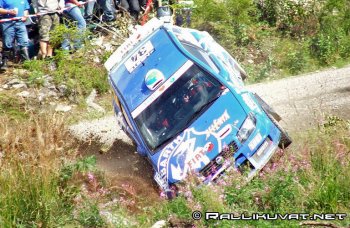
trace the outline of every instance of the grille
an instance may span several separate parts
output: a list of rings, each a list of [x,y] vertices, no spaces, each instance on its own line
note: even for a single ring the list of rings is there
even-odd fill
[[[238,147],[235,141],[233,141],[226,147],[209,163],[200,171],[200,175],[201,174],[206,178],[211,175],[213,175],[221,168],[223,164],[219,164],[215,161],[218,156],[222,156],[224,159],[224,161],[233,158],[234,153],[238,150]]]

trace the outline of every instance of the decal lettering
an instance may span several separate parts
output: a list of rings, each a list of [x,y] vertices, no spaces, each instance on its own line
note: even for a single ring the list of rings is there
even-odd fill
[[[206,165],[210,162],[210,158],[208,156],[212,151],[219,152],[222,150],[222,139],[231,133],[234,126],[228,122],[224,128],[221,127],[231,118],[226,109],[219,118],[215,119],[212,123],[206,130],[199,132],[193,128],[187,129],[179,136],[162,150],[158,160],[158,173],[166,180],[172,179],[173,180],[182,180],[191,170],[197,170]],[[204,145],[196,145],[196,140],[202,138],[201,143],[209,138],[213,138]]]
[[[228,115],[227,110],[225,110],[225,111],[219,118],[214,120],[212,124],[209,126],[208,131],[209,134],[212,134],[219,130],[222,125],[230,118],[229,113]]]

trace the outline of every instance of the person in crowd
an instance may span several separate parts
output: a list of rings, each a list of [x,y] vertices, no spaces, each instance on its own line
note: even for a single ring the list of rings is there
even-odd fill
[[[77,27],[79,31],[78,38],[74,40],[74,49],[79,49],[81,46],[82,35],[83,35],[86,29],[86,22],[80,9],[84,6],[81,4],[76,0],[65,0],[65,7],[64,14],[69,15],[67,16],[77,22]],[[65,50],[70,50],[71,48],[70,41],[67,37],[63,42],[61,47]]]
[[[145,2],[142,0],[141,1],[141,2],[138,0],[121,0],[120,4],[121,6],[122,7],[129,12],[132,17],[137,21],[138,21],[139,16],[141,9],[140,3],[145,5]]]
[[[97,4],[102,8],[103,12],[102,21],[107,22],[112,22],[116,20],[115,14],[115,10],[116,10],[113,3],[113,0],[97,0]],[[85,19],[90,22],[93,17],[93,12],[95,5],[96,1],[94,1],[88,0],[88,3],[86,4],[85,11]]]
[[[191,19],[192,9],[194,4],[192,0],[177,0],[176,2],[182,7],[176,11],[176,17],[175,24],[178,26],[183,26],[186,22],[186,26],[189,27],[191,26]]]
[[[52,57],[53,53],[53,47],[49,44],[50,37],[49,33],[58,25],[60,20],[59,15],[59,14],[62,10],[64,7],[64,1],[62,0],[33,0],[36,9],[38,14],[42,16],[39,17],[39,25],[40,45],[40,49],[41,55],[43,59],[47,57]]]
[[[17,17],[19,19],[17,20],[1,23],[3,40],[2,58],[2,62],[1,69],[3,70],[7,69],[8,65],[8,61],[11,51],[13,48],[14,38],[16,40],[20,49],[22,59],[29,60],[28,47],[28,35],[26,27],[24,22],[25,22],[28,15],[29,5],[28,0],[17,1],[19,0],[0,0],[0,13],[2,16],[2,18],[8,19]]]

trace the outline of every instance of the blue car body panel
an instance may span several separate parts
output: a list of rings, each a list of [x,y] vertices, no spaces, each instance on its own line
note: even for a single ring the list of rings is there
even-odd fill
[[[109,71],[109,80],[115,94],[114,105],[115,112],[121,119],[120,125],[134,141],[140,154],[148,157],[155,171],[157,183],[165,190],[172,184],[182,180],[190,173],[197,173],[205,183],[215,179],[228,168],[237,167],[248,162],[252,166],[253,174],[262,168],[274,153],[278,145],[281,135],[280,131],[266,115],[252,94],[245,89],[239,73],[239,67],[233,67],[235,60],[206,33],[194,30],[175,27],[168,28],[160,25],[138,42],[131,41],[133,46],[123,53],[123,57],[113,63],[113,55],[106,66]],[[156,91],[149,90],[145,84],[145,76],[151,69],[156,69],[163,73],[166,81],[178,71],[188,61],[200,67],[221,82],[226,88],[220,97],[204,112],[184,130],[169,142],[155,151],[151,151],[147,146],[134,120],[136,110],[145,104]],[[182,41],[190,43],[206,52],[213,63],[218,67],[217,71],[193,55],[182,45]],[[237,136],[244,122],[250,116],[254,116],[256,123],[255,129],[249,136],[245,142],[241,143]],[[127,62],[148,43],[151,42],[153,48],[141,62],[136,62],[131,70],[127,68]]]
[[[150,40],[154,47],[155,51],[140,65],[131,73],[129,73],[124,65],[122,65],[112,73],[110,78],[119,90],[125,100],[127,107],[132,111],[144,101],[153,92],[147,88],[144,82],[144,77],[150,69],[159,69],[167,79],[176,71],[188,60],[177,48],[173,42],[169,42],[169,37],[164,29],[160,29],[156,34],[148,39],[143,41],[140,46]],[[163,64],[166,62],[172,64]]]

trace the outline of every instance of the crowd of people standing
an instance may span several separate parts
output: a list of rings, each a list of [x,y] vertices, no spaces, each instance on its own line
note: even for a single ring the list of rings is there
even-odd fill
[[[56,26],[61,23],[63,17],[68,19],[74,21],[79,32],[84,33],[88,24],[94,19],[94,9],[99,8],[102,12],[99,20],[108,23],[112,22],[116,20],[116,7],[129,12],[132,17],[137,21],[142,11],[146,8],[146,0],[84,0],[80,1],[76,0],[0,0],[0,22],[2,33],[2,49],[0,61],[1,70],[6,70],[8,66],[8,62],[13,51],[14,40],[16,40],[16,45],[19,50],[21,60],[29,60],[30,58],[28,51],[29,40],[26,26],[31,19],[36,18],[39,30],[39,44],[40,48],[39,55],[42,59],[53,57],[53,48],[50,42],[50,32],[54,30]],[[72,41],[69,37],[65,37],[61,47],[64,50],[79,49],[82,45],[82,41],[78,38]]]

